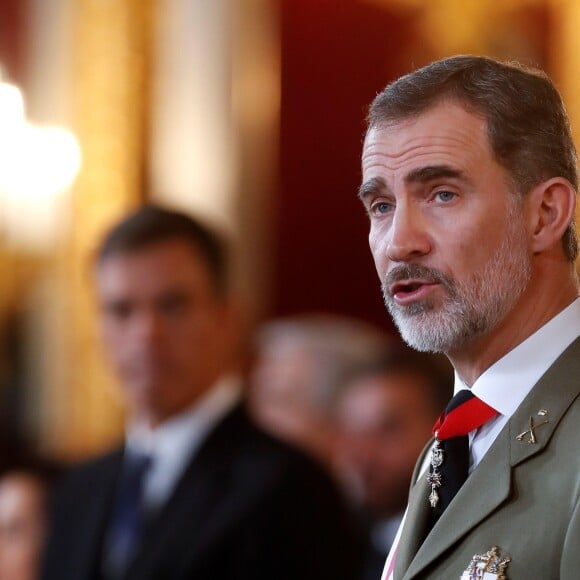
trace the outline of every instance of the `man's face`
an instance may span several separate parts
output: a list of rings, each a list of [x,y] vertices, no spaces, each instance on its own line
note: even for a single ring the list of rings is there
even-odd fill
[[[423,378],[414,374],[401,372],[394,374],[379,374],[360,378],[348,385],[338,405],[337,418],[342,437],[337,465],[353,495],[358,495],[359,502],[375,517],[389,517],[403,511],[407,501],[408,491],[415,462],[430,436],[435,414],[429,405]]]
[[[32,477],[22,473],[15,473],[5,476],[0,482],[0,578],[8,579],[32,580],[38,577],[38,568],[45,532],[45,493],[41,484]]]
[[[120,377],[126,401],[131,415],[144,418],[155,424],[183,410],[209,389],[229,363],[231,340],[231,318],[230,305],[214,291],[205,261],[190,244],[178,239],[174,239],[151,244],[137,250],[117,253],[105,258],[97,269],[97,289],[100,306],[102,336],[104,345],[113,367]]]
[[[485,121],[454,102],[442,102],[418,117],[370,130],[365,141],[362,158],[363,178],[360,194],[370,217],[369,243],[382,285],[386,305],[405,340],[416,349],[452,353],[475,338],[490,334],[515,306],[529,283],[531,267],[524,216],[525,204],[514,192],[507,173],[494,159],[488,140]]]

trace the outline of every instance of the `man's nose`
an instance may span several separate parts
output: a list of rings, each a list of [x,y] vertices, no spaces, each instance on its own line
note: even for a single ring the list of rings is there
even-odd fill
[[[396,208],[390,230],[390,236],[387,246],[387,256],[391,261],[398,262],[408,262],[428,254],[431,248],[428,232],[419,211],[415,211],[412,207],[405,205]]]
[[[143,312],[135,318],[132,329],[135,336],[142,340],[151,341],[156,340],[160,333],[161,327],[159,316],[154,312]]]

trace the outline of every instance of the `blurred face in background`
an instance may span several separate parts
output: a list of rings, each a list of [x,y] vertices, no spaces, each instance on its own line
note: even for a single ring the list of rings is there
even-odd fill
[[[35,580],[38,576],[39,559],[43,545],[45,533],[45,490],[43,484],[34,477],[25,473],[15,473],[6,475],[0,479],[0,580]]]
[[[97,268],[97,288],[101,311],[101,328],[104,345],[113,367],[119,376],[130,413],[136,418],[144,418],[153,426],[187,408],[210,389],[231,362],[232,329],[232,310],[230,301],[217,292],[203,257],[186,241],[176,238],[150,244],[142,248],[113,254],[105,258]]]
[[[379,374],[360,377],[347,385],[337,407],[337,420],[341,434],[336,461],[338,471],[351,498],[373,516],[379,518],[394,516],[405,509],[412,472],[417,458],[430,436],[436,413],[426,395],[427,387],[420,376],[405,372],[396,374]]]
[[[278,337],[277,340],[263,346],[251,374],[250,408],[254,417],[264,428],[278,436],[291,442],[314,454],[317,458],[326,463],[331,462],[331,450],[334,439],[333,426],[320,391],[324,387],[326,375],[325,363],[313,349],[309,350],[304,340],[294,340],[291,336],[285,340]]]

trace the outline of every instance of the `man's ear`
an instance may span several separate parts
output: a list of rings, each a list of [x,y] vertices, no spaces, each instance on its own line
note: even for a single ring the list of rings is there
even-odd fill
[[[576,193],[570,182],[562,177],[554,177],[535,186],[528,194],[527,204],[529,212],[528,216],[530,229],[531,248],[534,253],[542,252],[560,243],[564,233],[574,217],[576,204]]]

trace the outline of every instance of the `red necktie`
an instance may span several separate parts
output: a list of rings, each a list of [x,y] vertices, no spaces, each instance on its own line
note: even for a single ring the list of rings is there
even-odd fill
[[[469,389],[465,389],[458,392],[446,407],[445,411],[433,427],[433,431],[436,441],[432,451],[430,473],[428,477],[428,481],[431,487],[429,498],[432,508],[432,526],[436,522],[458,491],[467,478],[469,467],[469,442],[467,434],[471,431],[478,428],[497,415],[497,411],[473,395]]]
[[[492,418],[498,415],[497,411],[473,395],[469,389],[465,389],[458,392],[449,403],[444,412],[433,427],[433,432],[436,442],[432,452],[430,473],[428,479],[431,489],[429,500],[432,505],[431,521],[427,523],[424,539],[444,510],[449,504],[467,477],[469,466],[469,447],[468,432],[478,428]],[[393,555],[383,576],[383,580],[391,580],[399,547],[399,541],[392,549]]]

